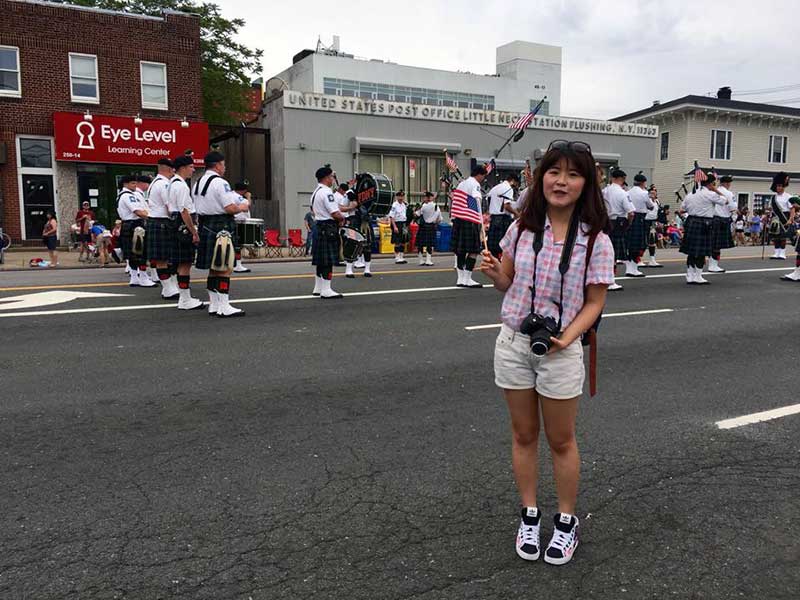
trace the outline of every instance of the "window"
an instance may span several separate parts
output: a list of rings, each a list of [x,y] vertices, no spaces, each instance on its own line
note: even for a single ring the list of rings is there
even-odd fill
[[[774,194],[754,194],[753,206],[753,210],[764,210],[765,208],[769,207],[774,196]]]
[[[142,108],[146,108],[164,110],[168,110],[167,80],[166,65],[162,63],[157,63],[141,61],[140,66],[141,82]]]
[[[749,207],[749,193],[739,193],[737,202],[739,210],[742,210]]]
[[[71,101],[77,102],[99,103],[99,92],[97,68],[97,57],[92,55],[69,53],[69,60]]]
[[[22,168],[41,168],[48,169],[52,168],[52,159],[51,142],[49,139],[35,138],[19,138],[20,154],[20,163]]]
[[[660,155],[660,160],[667,160],[669,152],[669,132],[664,132],[661,134]]]
[[[711,130],[711,137],[710,158],[718,160],[730,160],[731,158],[732,132],[725,130]]]
[[[325,95],[334,95],[419,104],[423,104],[431,106],[459,106],[463,108],[485,109],[494,110],[494,97],[486,95],[462,93],[443,90],[402,86],[390,84],[337,79],[333,78],[323,78],[323,87]],[[547,114],[547,102],[543,111]]]
[[[0,96],[12,96],[21,97],[20,69],[19,60],[19,49],[15,47],[5,46],[0,46]]]
[[[769,157],[768,162],[773,163],[786,163],[787,137],[779,135],[770,135],[769,148]]]

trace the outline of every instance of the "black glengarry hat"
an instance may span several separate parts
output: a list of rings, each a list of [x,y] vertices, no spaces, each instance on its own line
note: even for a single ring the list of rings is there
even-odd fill
[[[771,192],[776,192],[777,185],[783,185],[785,188],[789,182],[789,175],[785,172],[778,172],[773,178],[773,182],[770,188]]]
[[[334,171],[328,166],[323,166],[316,170],[315,176],[319,182],[323,178],[330,176]]]

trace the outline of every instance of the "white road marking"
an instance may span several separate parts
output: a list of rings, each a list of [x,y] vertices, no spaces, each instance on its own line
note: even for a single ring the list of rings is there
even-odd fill
[[[132,305],[97,307],[74,309],[65,309],[45,311],[33,311],[9,313],[0,313],[0,318],[9,317],[28,317],[58,315],[128,311],[168,308],[175,309],[176,303],[161,303],[159,304]],[[384,295],[433,292],[462,289],[455,286],[447,286],[443,287],[419,288],[392,290],[377,290],[360,292],[345,293],[345,297]],[[320,299],[308,294],[303,295],[238,299],[231,300],[231,304],[237,304],[307,300],[321,301]],[[107,296],[119,296],[116,294],[97,294]],[[473,292],[464,291],[465,295]]]
[[[119,297],[130,296],[130,294],[101,293],[89,292],[55,290],[51,291],[28,294],[10,297],[4,297],[0,298],[0,310],[14,310],[24,308],[33,308],[69,302],[76,299],[110,297]]]
[[[765,411],[730,419],[720,421],[716,423],[719,429],[730,429],[740,427],[746,425],[775,419],[791,415],[800,413],[800,404],[796,404],[771,410]]]
[[[676,309],[653,309],[655,310],[635,311],[603,314],[603,319],[617,317],[621,317],[645,315],[653,314],[670,313],[675,312]],[[492,324],[486,325],[465,327],[465,330],[470,331],[493,329],[501,328],[502,324]]]
[[[720,276],[734,274],[740,274],[766,272],[793,271],[795,267],[780,267],[778,268],[741,269],[737,270],[728,270],[724,273],[703,272],[703,276],[711,275],[714,276]],[[614,278],[618,281],[629,282],[640,280],[668,278],[685,278],[685,272],[680,273],[658,274],[647,274],[646,277],[637,278],[622,276]]]

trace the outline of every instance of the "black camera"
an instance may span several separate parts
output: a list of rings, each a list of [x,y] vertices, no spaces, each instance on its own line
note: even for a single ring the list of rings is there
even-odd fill
[[[540,357],[546,355],[552,344],[550,337],[555,336],[559,333],[559,328],[556,320],[551,317],[544,317],[536,313],[531,313],[525,318],[520,327],[520,333],[530,336],[530,345],[532,353],[536,356]]]

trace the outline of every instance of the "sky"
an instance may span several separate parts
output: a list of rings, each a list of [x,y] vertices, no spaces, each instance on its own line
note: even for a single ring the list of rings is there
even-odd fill
[[[800,107],[800,52],[791,27],[798,14],[798,0],[639,0],[538,0],[534,2],[443,1],[361,2],[351,0],[253,3],[240,0],[216,0],[226,17],[242,17],[246,22],[238,41],[264,50],[264,75],[266,79],[290,66],[292,56],[304,48],[315,48],[318,37],[330,45],[334,34],[341,37],[341,50],[359,57],[376,58],[414,66],[485,73],[495,73],[495,47],[517,39],[563,47],[561,115],[605,119],[649,107],[654,100],[666,101],[689,94],[705,95],[727,85],[734,90],[734,99],[777,103],[794,99],[790,106]],[[736,96],[740,92],[795,85],[793,90]]]

